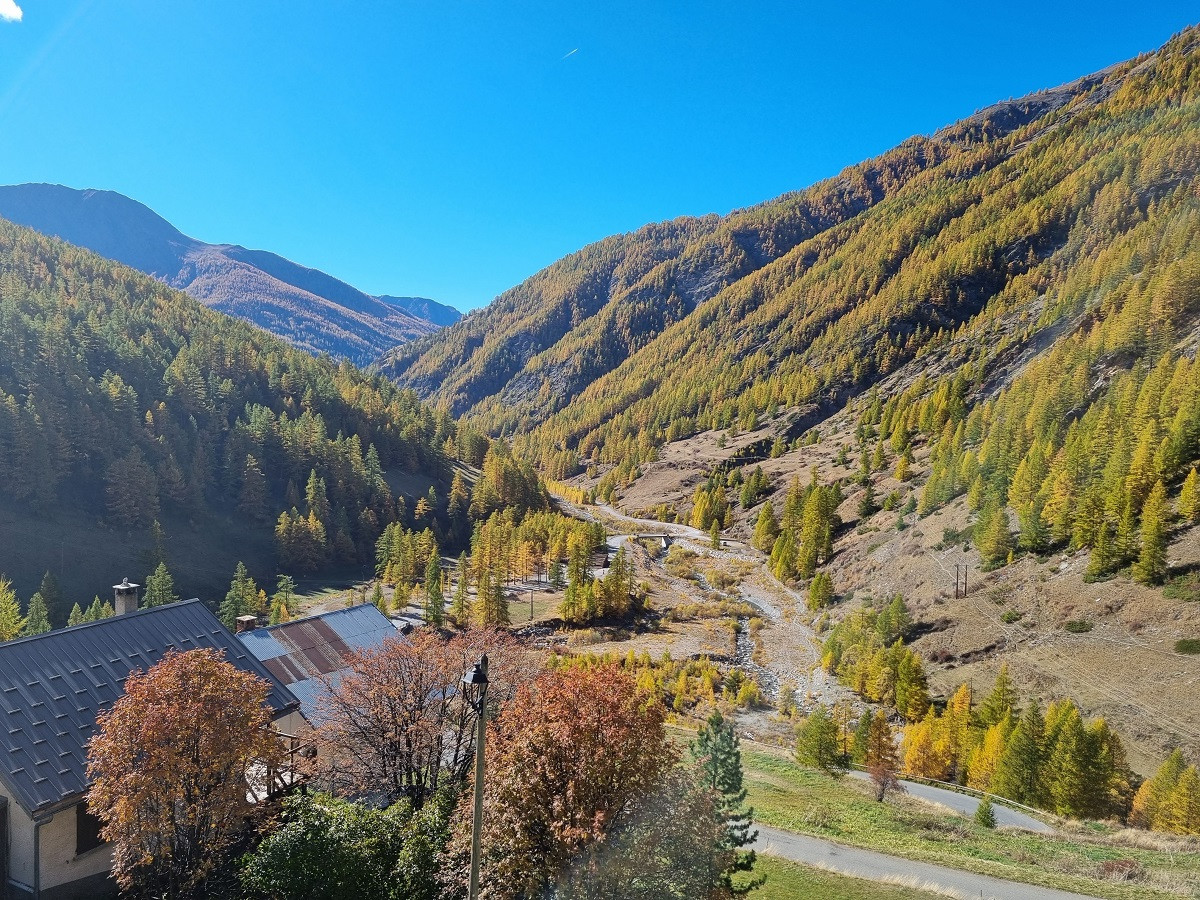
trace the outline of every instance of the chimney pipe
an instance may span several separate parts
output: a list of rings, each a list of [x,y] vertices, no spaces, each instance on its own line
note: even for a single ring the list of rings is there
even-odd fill
[[[138,607],[138,588],[141,586],[135,583],[130,583],[126,576],[120,584],[114,586],[114,607],[116,615],[121,615],[136,611]]]
[[[257,623],[257,616],[251,615],[245,615],[236,618],[236,633],[250,632],[256,629]]]

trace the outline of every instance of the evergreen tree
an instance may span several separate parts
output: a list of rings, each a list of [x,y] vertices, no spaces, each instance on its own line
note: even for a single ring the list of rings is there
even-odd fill
[[[988,829],[994,829],[996,826],[996,818],[992,803],[989,798],[984,797],[978,805],[974,814],[974,820],[976,824]]]
[[[1016,707],[1017,695],[1010,676],[1007,663],[1001,665],[991,691],[979,706],[976,713],[978,723],[985,728],[993,726],[1010,716]]]
[[[721,532],[720,523],[714,518],[710,530],[710,541],[712,548],[719,549],[721,545]]]
[[[1141,541],[1141,553],[1133,568],[1133,578],[1143,584],[1160,584],[1166,576],[1166,554],[1168,527],[1168,506],[1162,480],[1156,482],[1146,498],[1142,512]]]
[[[444,615],[445,599],[442,591],[440,559],[436,552],[430,554],[425,571],[425,586],[426,604],[425,617],[427,622],[436,627],[441,627],[444,621]]]
[[[51,626],[46,605],[39,591],[33,595],[30,600],[24,626],[22,630],[22,635],[35,635],[51,631]]]
[[[219,617],[224,625],[231,630],[235,630],[237,618],[256,613],[258,589],[243,563],[239,561],[229,590],[219,609]]]
[[[267,514],[268,490],[265,476],[257,459],[252,455],[247,455],[243,469],[241,488],[239,496],[238,509],[240,514],[252,520],[258,521],[264,519]]]
[[[702,781],[717,794],[720,815],[726,824],[725,831],[718,845],[718,849],[734,853],[732,864],[722,873],[721,884],[728,891],[732,886],[731,878],[734,873],[751,871],[755,858],[754,850],[742,850],[757,840],[757,831],[753,829],[753,810],[744,806],[747,794],[743,782],[743,772],[739,741],[733,722],[725,720],[719,711],[714,711],[698,732],[696,740],[690,743],[689,750],[699,769]],[[756,879],[754,884],[742,887],[737,893],[746,893],[764,880]]]
[[[389,609],[384,590],[382,581],[376,579],[373,583],[371,598],[372,604],[385,616],[389,615]]]
[[[21,614],[20,604],[10,582],[7,578],[0,576],[0,641],[7,641],[12,640],[20,635],[27,622]]]
[[[562,589],[565,583],[564,576],[564,570],[560,559],[556,557],[550,561],[548,574],[549,584],[556,589]]]
[[[143,602],[146,607],[153,607],[175,602],[178,598],[174,591],[174,585],[173,578],[167,568],[165,563],[160,562],[152,574],[147,577]]]
[[[276,592],[272,595],[269,619],[270,624],[275,625],[289,620],[292,601],[296,586],[295,580],[289,575],[277,575],[277,581]]]
[[[65,605],[65,600],[56,578],[48,569],[44,574],[38,590],[46,607],[48,619],[53,627],[61,627],[66,621],[69,612]]]
[[[852,741],[851,762],[857,765],[866,765],[870,736],[870,732],[873,720],[873,713],[869,709],[864,711],[855,728]]]
[[[828,773],[838,772],[841,761],[837,727],[827,708],[822,704],[818,704],[806,718],[798,730],[796,757],[801,764],[817,768]]]
[[[1044,803],[1043,780],[1044,750],[1043,740],[1045,724],[1040,707],[1036,701],[1030,700],[1008,741],[1004,751],[997,763],[992,779],[992,792],[1017,802],[1032,806],[1040,806]]]
[[[85,613],[77,602],[72,607],[69,614],[67,624],[69,627],[81,624],[85,621]]]
[[[469,621],[469,614],[467,588],[468,576],[468,564],[466,552],[460,554],[457,570],[457,580],[451,610],[451,615],[456,625],[463,627]]]
[[[1006,510],[997,504],[993,503],[987,506],[976,524],[976,543],[985,569],[992,569],[1006,564],[1013,547]]]

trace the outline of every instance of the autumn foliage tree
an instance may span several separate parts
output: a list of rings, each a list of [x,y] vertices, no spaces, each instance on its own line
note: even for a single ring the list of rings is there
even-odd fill
[[[355,654],[339,680],[327,679],[319,699],[318,764],[322,775],[338,792],[351,795],[374,794],[391,803],[405,799],[418,811],[441,785],[464,783],[474,759],[475,711],[462,699],[461,680],[466,670],[485,653],[489,654],[491,685],[488,697],[497,704],[511,694],[514,686],[526,679],[527,658],[524,651],[508,635],[493,629],[473,629],[446,639],[431,627],[406,638],[388,638],[380,647]]]
[[[101,836],[114,844],[114,875],[123,890],[147,896],[181,898],[219,896],[219,889],[205,883],[224,863],[246,824],[247,771],[252,767],[277,764],[282,746],[270,728],[271,710],[266,704],[268,684],[226,662],[217,650],[169,652],[145,673],[134,672],[126,681],[124,695],[97,719],[97,730],[89,744],[88,774],[92,784],[87,802],[103,821]]]
[[[580,854],[594,850],[627,808],[653,793],[677,759],[663,728],[665,709],[638,690],[634,677],[613,664],[548,671],[521,687],[492,727],[487,760],[483,846],[484,879],[490,896],[500,898],[539,897]]]

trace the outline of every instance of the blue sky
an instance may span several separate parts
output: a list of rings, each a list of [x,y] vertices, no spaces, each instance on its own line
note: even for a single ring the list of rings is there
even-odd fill
[[[917,133],[928,133],[989,103],[1058,84],[1151,49],[1200,16],[1194,3],[1119,3],[673,2],[508,3],[448,0],[343,4],[246,0],[228,3],[133,0],[0,0],[0,183],[44,181],[116,190],[145,202],[191,236],[267,249],[331,273],[373,293],[420,294],[470,309],[585,243],[656,220],[740,208],[812,183]]]

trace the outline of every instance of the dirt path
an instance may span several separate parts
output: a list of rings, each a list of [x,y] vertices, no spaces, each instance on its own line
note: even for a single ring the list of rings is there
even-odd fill
[[[807,709],[819,702],[828,706],[840,701],[862,703],[820,667],[821,639],[797,612],[804,606],[804,597],[780,582],[768,571],[763,554],[738,541],[723,540],[720,548],[713,548],[708,533],[689,526],[631,517],[606,504],[582,507],[557,499],[564,512],[589,521],[599,521],[613,532],[608,540],[611,548],[619,547],[636,534],[669,534],[677,545],[710,559],[753,566],[751,573],[742,580],[737,589],[742,599],[759,611],[765,622],[763,633],[763,667],[770,672],[770,683],[762,686],[772,691],[786,681],[796,688],[798,704]],[[689,586],[660,568],[658,575],[663,581],[682,593]]]

